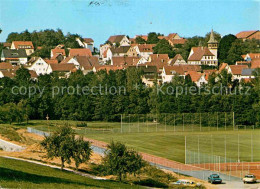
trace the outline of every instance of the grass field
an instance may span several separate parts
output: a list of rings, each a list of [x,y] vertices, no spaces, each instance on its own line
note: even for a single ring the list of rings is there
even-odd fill
[[[226,131],[221,125],[217,131],[217,128],[203,127],[202,132],[199,132],[200,127],[193,125],[187,125],[183,133],[183,126],[176,126],[175,128],[176,132],[174,132],[174,127],[167,126],[165,131],[165,126],[151,122],[142,124],[139,123],[139,133],[138,129],[137,123],[127,124],[123,125],[123,133],[120,133],[121,129],[121,124],[112,122],[87,122],[87,128],[81,127],[74,128],[76,132],[87,137],[107,142],[110,142],[111,140],[120,141],[137,150],[181,162],[185,162],[185,135],[187,140],[187,152],[192,152],[187,154],[186,160],[197,163],[196,159],[191,160],[191,156],[195,155],[197,158],[198,147],[199,145],[199,152],[206,161],[212,161],[212,156],[225,156],[225,145],[226,147],[226,156],[229,161],[241,161],[260,161],[260,130],[258,129],[253,130],[249,129],[233,130],[229,127]],[[33,120],[27,125],[14,125],[14,127],[25,128],[28,126],[41,130],[48,131],[53,131],[58,125],[62,125],[66,123],[74,127],[81,122],[73,121],[49,121]],[[1,125],[3,127],[9,125]]]
[[[22,161],[9,159],[4,158],[0,157],[0,187],[5,188],[74,188],[134,188],[141,188],[138,186],[130,185],[113,181],[95,180],[68,172],[39,165]]]

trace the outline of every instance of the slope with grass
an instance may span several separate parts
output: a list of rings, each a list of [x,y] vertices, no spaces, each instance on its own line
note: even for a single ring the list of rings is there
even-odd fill
[[[95,180],[85,177],[69,172],[56,169],[22,161],[4,158],[0,156],[0,181],[1,187],[6,188],[74,188],[134,188],[140,188],[140,186],[130,185],[114,181],[102,180]]]

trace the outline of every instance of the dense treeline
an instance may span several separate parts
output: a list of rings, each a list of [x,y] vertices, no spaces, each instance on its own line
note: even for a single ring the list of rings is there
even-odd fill
[[[81,48],[78,43],[75,39],[78,38],[82,39],[80,35],[76,34],[67,33],[66,35],[63,33],[61,29],[57,29],[56,31],[52,29],[45,29],[47,30],[35,31],[31,32],[31,33],[27,30],[21,33],[13,32],[8,35],[6,42],[19,41],[32,41],[33,44],[36,50],[34,54],[30,55],[33,56],[39,56],[43,58],[49,58],[51,49],[60,44],[64,44],[65,46],[64,47],[65,49],[70,48]],[[42,48],[37,48],[37,47],[41,47]]]
[[[239,83],[236,81],[232,82],[230,75],[224,72],[217,76],[210,76],[208,85],[203,87],[199,90],[189,77],[183,78],[176,76],[171,83],[161,86],[156,84],[153,88],[148,88],[142,83],[141,78],[142,72],[137,69],[120,70],[107,72],[101,71],[84,75],[79,71],[73,74],[67,79],[59,79],[58,74],[44,75],[39,76],[37,81],[32,81],[26,69],[23,68],[18,71],[15,79],[3,78],[0,79],[0,121],[5,122],[22,121],[28,118],[33,119],[45,119],[47,115],[52,119],[85,120],[94,120],[119,121],[121,116],[114,116],[120,114],[172,113],[195,112],[234,112],[237,114],[243,114],[240,124],[252,124],[259,123],[260,115],[260,82],[258,77],[251,83]],[[180,87],[184,92],[180,95]],[[214,94],[208,92],[208,90],[213,90]],[[27,94],[29,89],[31,89],[31,94]],[[193,92],[186,92],[192,88]],[[216,83],[215,77],[218,78]],[[197,90],[196,94],[193,90]],[[257,73],[259,75],[259,69]]]

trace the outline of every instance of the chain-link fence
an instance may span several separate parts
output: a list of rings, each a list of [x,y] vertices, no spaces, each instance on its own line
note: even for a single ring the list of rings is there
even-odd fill
[[[226,130],[255,129],[255,125],[244,125],[239,122],[236,122],[236,117],[239,116],[232,112],[218,112],[214,113],[187,113],[165,114],[133,114],[121,115],[121,127],[120,132],[124,133],[127,132],[152,132],[173,131],[205,131],[217,131]]]
[[[250,135],[243,135],[243,133],[236,133],[238,134],[220,135],[212,135],[206,138],[205,135],[187,136],[185,138],[185,164],[186,164],[212,171],[227,174],[225,175],[233,176],[241,178],[247,174],[254,174],[260,179],[260,161],[259,134],[253,133]]]

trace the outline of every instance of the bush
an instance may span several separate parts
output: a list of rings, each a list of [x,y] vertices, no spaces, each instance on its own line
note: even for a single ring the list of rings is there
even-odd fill
[[[164,188],[168,188],[168,185],[153,179],[149,179],[151,178],[139,181],[135,181],[134,184],[145,186],[153,187]]]
[[[85,122],[79,122],[81,123],[77,123],[76,126],[77,127],[87,127],[87,123]]]

